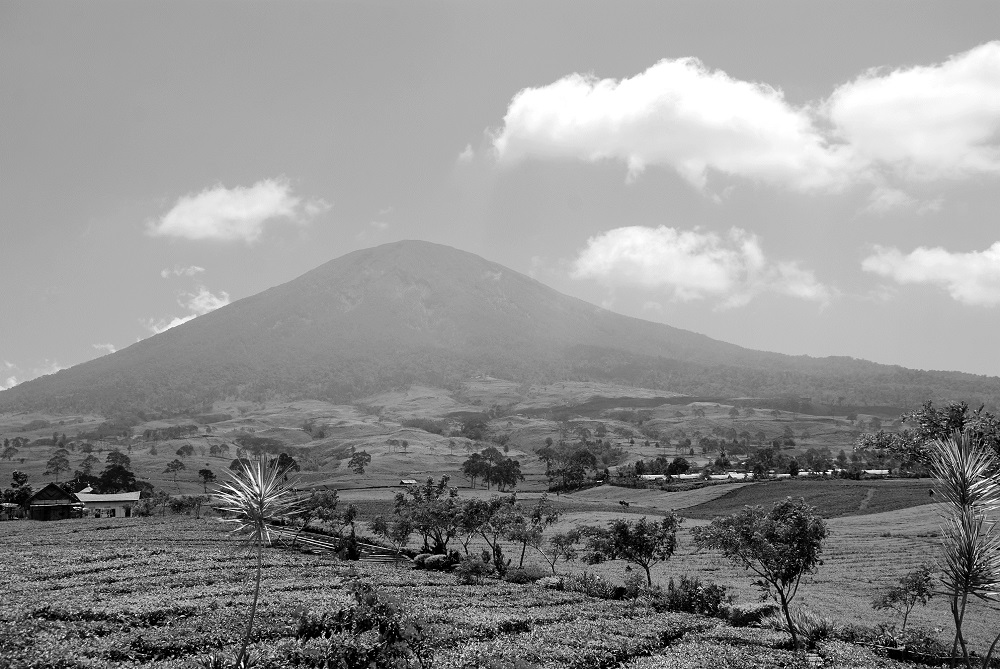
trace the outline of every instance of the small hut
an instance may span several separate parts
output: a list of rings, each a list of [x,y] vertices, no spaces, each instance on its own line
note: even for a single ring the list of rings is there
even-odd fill
[[[98,494],[89,492],[89,487],[75,495],[83,503],[85,516],[96,518],[131,518],[133,506],[139,501],[141,493],[138,491],[132,492],[105,494]]]
[[[30,497],[27,503],[30,519],[43,521],[68,519],[81,517],[83,506],[74,494],[67,492],[54,483],[49,483]]]

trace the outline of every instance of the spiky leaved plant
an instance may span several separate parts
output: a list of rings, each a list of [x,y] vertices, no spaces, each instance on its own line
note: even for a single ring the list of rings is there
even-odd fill
[[[227,472],[231,480],[222,483],[216,494],[218,510],[228,515],[223,521],[235,524],[233,532],[255,556],[256,563],[253,598],[246,630],[236,662],[238,668],[246,666],[246,654],[254,623],[260,591],[263,546],[271,542],[270,526],[273,521],[294,514],[297,506],[290,484],[284,480],[285,471],[277,469],[276,462],[268,462],[265,456],[255,459],[242,461],[236,470]]]
[[[931,470],[937,480],[936,488],[946,505],[943,537],[944,553],[941,563],[942,573],[941,580],[950,599],[950,606],[956,630],[952,651],[953,660],[960,645],[966,667],[972,667],[962,628],[970,595],[986,601],[1000,601],[1000,528],[995,520],[990,521],[990,514],[1000,508],[1000,461],[988,446],[967,432],[957,433],[948,440],[936,440],[930,443]],[[999,634],[991,646],[984,666],[988,666],[990,656],[1000,638]]]

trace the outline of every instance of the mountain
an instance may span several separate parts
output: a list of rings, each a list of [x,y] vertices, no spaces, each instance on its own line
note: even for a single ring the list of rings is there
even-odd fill
[[[217,399],[317,398],[348,402],[378,391],[420,383],[453,388],[476,373],[525,382],[549,382],[562,379],[603,380],[700,396],[735,397],[811,397],[817,402],[845,401],[857,405],[915,406],[927,399],[959,399],[1000,405],[1000,378],[961,373],[920,371],[843,357],[815,358],[750,350],[677,328],[623,316],[560,293],[528,277],[470,253],[427,242],[404,241],[349,253],[286,283],[238,301],[117,352],[0,392],[0,410],[97,411],[106,415],[124,411],[173,412],[207,406]]]

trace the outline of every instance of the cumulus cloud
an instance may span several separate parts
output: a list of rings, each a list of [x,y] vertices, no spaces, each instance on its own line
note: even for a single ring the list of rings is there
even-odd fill
[[[187,309],[188,313],[183,316],[179,316],[168,319],[149,319],[145,324],[148,329],[157,334],[192,320],[197,317],[213,311],[230,303],[230,295],[223,290],[217,295],[212,293],[205,286],[200,286],[196,292],[183,294],[178,301],[179,305]]]
[[[672,299],[684,301],[712,298],[718,300],[721,307],[743,306],[760,293],[772,292],[824,303],[833,298],[833,291],[818,281],[811,271],[803,269],[795,262],[769,260],[765,255],[756,236],[735,227],[724,236],[698,229],[680,230],[665,226],[653,227],[631,226],[614,229],[590,238],[574,262],[572,273],[573,278],[593,278],[612,286],[631,286],[668,292]]]
[[[900,284],[926,284],[940,287],[947,291],[952,298],[964,304],[978,306],[1000,306],[1000,241],[983,251],[961,252],[951,252],[939,247],[918,247],[907,255],[895,248],[876,246],[873,253],[862,260],[862,269],[888,278]]]
[[[301,225],[330,208],[330,204],[321,199],[304,201],[293,193],[288,179],[264,179],[249,187],[226,188],[222,185],[180,197],[170,211],[148,225],[148,232],[152,235],[198,240],[243,241],[249,244],[259,240],[266,225],[276,222],[286,222]]]
[[[861,159],[887,169],[904,178],[917,181],[961,178],[979,174],[1000,174],[1000,41],[993,41],[953,56],[943,63],[887,71],[875,69],[836,89],[824,106],[824,113],[833,125],[835,131]]]
[[[661,61],[638,75],[618,80],[574,73],[543,87],[522,89],[511,99],[501,127],[492,132],[494,153],[502,166],[528,159],[616,160],[626,164],[632,178],[652,164],[671,168],[698,188],[704,188],[710,171],[799,190],[836,190],[858,183],[877,188],[868,209],[878,214],[899,206],[918,207],[922,204],[903,191],[882,186],[888,177],[913,183],[1000,173],[1000,42],[989,42],[938,64],[885,71],[873,69],[834,90],[829,97],[797,106],[787,101],[781,90],[765,83],[741,81],[690,57]]]
[[[165,279],[171,277],[184,276],[190,277],[205,271],[205,269],[201,267],[192,265],[187,267],[176,265],[172,268],[161,269],[160,276]]]
[[[475,153],[473,149],[471,144],[467,144],[463,151],[458,155],[457,160],[458,163],[468,163],[472,161],[475,157]]]
[[[510,102],[502,128],[494,134],[493,146],[501,163],[515,162],[528,157],[581,159],[591,161],[613,159],[625,162],[633,176],[650,165],[667,165],[699,188],[705,185],[708,170],[806,189],[843,186],[849,166],[849,155],[839,147],[829,145],[813,124],[807,110],[789,104],[781,91],[768,85],[737,80],[718,70],[711,70],[695,57],[660,61],[639,75],[618,81],[573,73],[545,87],[522,89]]]
[[[102,344],[92,344],[92,347],[100,352],[104,355],[115,353],[117,349],[113,344],[107,343]]]

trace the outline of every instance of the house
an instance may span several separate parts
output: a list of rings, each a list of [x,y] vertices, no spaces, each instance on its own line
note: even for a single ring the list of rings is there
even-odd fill
[[[0,503],[0,521],[8,520],[12,520],[18,516],[19,505],[14,503],[6,503]]]
[[[132,492],[105,494],[96,494],[91,492],[89,487],[75,495],[84,504],[83,516],[97,518],[131,517],[133,506],[139,501],[141,493],[138,491]]]
[[[413,479],[401,479],[399,483],[399,485],[408,486],[412,486],[417,484],[417,481]]]
[[[48,521],[81,517],[83,506],[74,494],[67,492],[54,483],[49,483],[31,496],[28,500],[28,517],[32,520]]]

